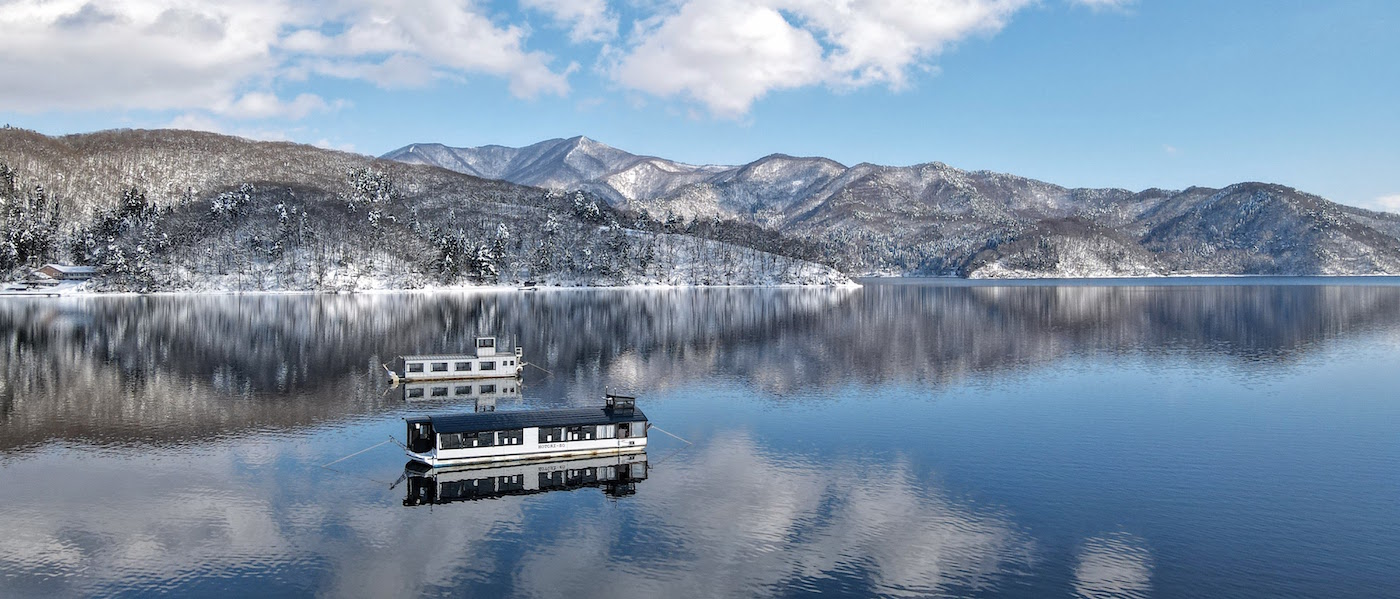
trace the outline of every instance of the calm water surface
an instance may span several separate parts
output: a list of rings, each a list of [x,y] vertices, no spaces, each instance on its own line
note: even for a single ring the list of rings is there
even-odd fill
[[[1400,291],[1394,280],[1334,282],[1253,280],[1147,286],[1074,284],[1019,286],[872,284],[860,289],[601,291],[429,295],[73,298],[56,300],[0,299],[0,596],[451,596],[628,597],[852,595],[1057,597],[1398,597],[1400,586]],[[493,405],[499,410],[596,405],[605,389],[634,393],[654,423],[694,445],[652,431],[646,480],[505,497],[415,505],[401,450],[383,440],[403,436],[403,416]],[[539,368],[527,368],[520,390],[482,398],[407,402],[379,366],[401,354],[463,352],[478,333],[515,339]]]

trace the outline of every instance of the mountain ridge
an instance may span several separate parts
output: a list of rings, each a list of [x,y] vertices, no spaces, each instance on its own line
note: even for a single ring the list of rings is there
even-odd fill
[[[794,245],[770,238],[738,238],[715,226],[678,230],[644,227],[591,193],[561,192],[448,170],[285,142],[262,142],[204,132],[172,130],[115,130],[55,137],[18,129],[0,129],[0,278],[22,278],[41,263],[55,261],[95,266],[100,274],[94,288],[137,291],[334,290],[427,288],[490,284],[608,285],[843,284],[850,280],[829,266],[794,257]],[[572,151],[556,143],[537,148],[533,155],[517,156],[523,165]],[[586,160],[574,160],[583,173],[598,166]]]
[[[1278,183],[1244,182],[1217,188],[1194,186],[1182,190],[1067,187],[1018,175],[987,170],[966,171],[936,160],[902,167],[863,162],[850,166],[822,157],[796,157],[776,152],[742,165],[698,167],[651,156],[639,156],[581,136],[541,143],[587,140],[589,144],[573,143],[572,153],[631,157],[596,175],[570,166],[565,159],[547,156],[530,163],[528,170],[501,170],[503,180],[567,190],[585,190],[606,199],[614,208],[654,216],[666,222],[721,218],[747,222],[788,236],[823,240],[839,258],[831,260],[849,272],[976,276],[1034,276],[1107,276],[1159,274],[1400,274],[1400,216],[1337,204]],[[489,149],[451,148],[455,156],[471,157]],[[383,155],[385,159],[400,159],[403,148]]]

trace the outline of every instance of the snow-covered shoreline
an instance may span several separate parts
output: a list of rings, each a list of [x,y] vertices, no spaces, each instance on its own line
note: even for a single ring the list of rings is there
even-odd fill
[[[661,284],[595,285],[569,285],[528,287],[508,285],[495,285],[385,289],[327,290],[180,290],[144,292],[124,291],[103,291],[84,289],[85,285],[58,287],[41,290],[12,291],[0,292],[0,298],[9,297],[49,298],[58,297],[184,296],[278,296],[317,295],[333,296],[342,295],[415,295],[537,292],[622,290],[643,291],[718,289],[850,289],[859,288],[863,285],[853,280],[839,283],[741,284],[713,285]]]
[[[649,283],[619,285],[556,285],[527,287],[515,285],[445,286],[391,289],[327,290],[181,290],[146,292],[89,290],[86,283],[66,284],[42,290],[10,291],[0,292],[0,298],[112,297],[151,296],[266,296],[420,295],[530,293],[568,291],[654,291],[720,289],[857,289],[869,284],[886,285],[981,287],[1008,286],[1169,286],[1188,285],[1195,281],[1216,285],[1238,280],[1242,284],[1342,284],[1346,283],[1400,285],[1400,276],[1383,274],[1343,275],[1184,274],[1169,275],[1051,278],[1030,277],[995,279],[977,279],[954,277],[856,277],[842,283],[738,284],[704,285]]]

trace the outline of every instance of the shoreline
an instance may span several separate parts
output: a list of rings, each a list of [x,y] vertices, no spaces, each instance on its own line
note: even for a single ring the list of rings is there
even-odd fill
[[[201,296],[392,295],[474,293],[520,293],[561,291],[616,290],[639,291],[722,289],[858,289],[867,285],[953,287],[1130,287],[1134,286],[1153,287],[1188,286],[1194,284],[1218,286],[1241,285],[1400,285],[1400,275],[1382,274],[1352,275],[1329,275],[1191,274],[1174,275],[1059,278],[972,279],[956,277],[852,277],[849,283],[829,284],[772,284],[684,285],[664,284],[521,286],[508,285],[319,291],[315,290],[221,290],[141,292],[127,291],[90,291],[77,284],[67,289],[0,292],[0,298],[118,297],[137,296]]]
[[[739,289],[855,289],[863,286],[853,280],[851,282],[835,284],[763,284],[695,285],[647,284],[589,286],[581,285],[539,286],[531,287],[503,285],[385,289],[333,290],[322,291],[314,290],[201,290],[140,292],[132,291],[94,291],[85,289],[0,292],[0,298],[15,297],[38,298],[156,296],[295,296],[299,295],[314,296],[393,295],[471,293],[529,293],[561,291],[614,290],[658,290]]]

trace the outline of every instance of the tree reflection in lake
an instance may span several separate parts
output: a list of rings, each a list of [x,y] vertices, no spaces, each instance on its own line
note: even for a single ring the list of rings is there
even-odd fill
[[[741,380],[769,394],[795,398],[803,391],[839,385],[907,382],[933,387],[976,375],[987,376],[1085,354],[1175,351],[1230,356],[1251,364],[1285,364],[1327,339],[1395,326],[1400,310],[1400,288],[1391,286],[1211,285],[1192,287],[997,287],[873,285],[860,289],[593,290],[510,293],[325,296],[182,296],[114,297],[0,302],[4,381],[0,390],[1,450],[58,437],[106,443],[192,439],[262,428],[287,428],[395,409],[401,399],[385,392],[382,364],[404,353],[461,353],[481,334],[517,339],[525,348],[527,393],[540,405],[592,403],[604,387],[650,393],[711,375]]]

